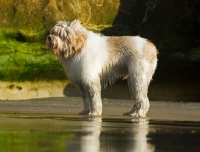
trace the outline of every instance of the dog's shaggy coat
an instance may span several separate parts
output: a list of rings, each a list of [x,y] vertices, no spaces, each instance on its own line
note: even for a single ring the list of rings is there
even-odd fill
[[[92,115],[102,115],[101,87],[105,88],[109,84],[113,83],[117,78],[128,79],[128,85],[134,104],[131,111],[123,114],[127,115],[145,117],[150,105],[147,95],[148,91],[148,87],[156,68],[157,62],[157,49],[151,42],[143,38],[136,36],[109,37],[93,33],[81,25],[79,19],[71,22],[60,21],[51,29],[50,34],[47,38],[46,43],[48,48],[52,50],[55,55],[61,63],[68,77],[71,81],[79,90],[82,96],[84,103],[84,110],[79,114]]]

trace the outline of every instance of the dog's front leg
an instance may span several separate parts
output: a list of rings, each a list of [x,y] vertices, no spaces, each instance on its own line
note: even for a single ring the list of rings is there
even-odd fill
[[[83,98],[84,110],[83,110],[78,114],[83,115],[89,115],[89,95],[87,90],[85,89],[87,88],[85,88],[81,85],[76,87],[78,88],[78,89],[81,94],[82,98]]]
[[[87,94],[90,95],[88,96],[89,100],[89,115],[101,115],[102,113],[102,108],[101,93],[101,86],[100,81],[93,81],[91,82],[86,85],[88,89],[87,88],[88,92]]]

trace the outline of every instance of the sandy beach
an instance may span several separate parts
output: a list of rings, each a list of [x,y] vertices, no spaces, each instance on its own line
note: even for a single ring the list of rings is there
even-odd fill
[[[16,115],[20,116],[27,115],[35,115],[40,116],[46,115],[51,116],[55,116],[59,115],[65,117],[65,116],[76,115],[82,110],[83,106],[82,99],[78,97],[62,97],[56,98],[46,98],[26,100],[19,100],[15,101],[11,100],[0,100],[0,110],[1,118],[3,114],[4,115],[12,115],[12,116]],[[196,102],[181,102],[159,101],[150,101],[151,106],[149,111],[146,117],[151,120],[156,120],[177,121],[200,121],[200,103]],[[128,116],[123,116],[123,113],[129,111],[133,105],[132,101],[130,100],[109,99],[103,98],[103,112],[102,117],[118,117],[122,118]]]

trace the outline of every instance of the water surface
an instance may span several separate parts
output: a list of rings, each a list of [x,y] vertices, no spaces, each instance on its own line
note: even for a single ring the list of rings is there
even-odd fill
[[[23,152],[27,151],[32,152],[47,152],[66,152],[70,151],[77,152],[126,152],[150,152],[157,151],[161,152],[168,151],[180,152],[187,151],[200,151],[200,122],[195,122],[163,121],[149,120],[145,118],[136,119],[128,117],[113,117],[108,116],[96,117],[84,116],[70,115],[62,117],[60,116],[50,116],[46,115],[41,117],[30,115],[15,117],[9,115],[5,115],[0,117],[0,151],[5,152]]]

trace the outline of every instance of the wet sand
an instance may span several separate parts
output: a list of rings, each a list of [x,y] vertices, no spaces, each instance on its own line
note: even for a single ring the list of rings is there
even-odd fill
[[[64,116],[77,115],[83,108],[82,98],[76,97],[61,97],[59,98],[44,98],[40,99],[22,100],[18,101],[6,100],[0,100],[0,114],[11,115],[43,115],[58,116],[56,115]],[[149,111],[146,117],[151,120],[182,121],[200,121],[200,103],[196,102],[181,102],[159,101],[150,101],[151,106]],[[109,99],[103,98],[103,112],[102,117],[120,117],[124,118],[123,113],[128,111],[132,109],[133,104],[131,100],[127,100]]]
[[[63,97],[61,98],[47,98],[15,101],[9,100],[0,100],[0,151],[15,152],[27,151],[32,152],[48,151],[53,152],[57,151],[62,152],[68,151],[79,152],[108,152],[112,151],[119,152],[123,151],[126,152],[132,151],[139,152],[152,152],[156,151],[161,152],[169,151],[173,152],[183,152],[185,151],[200,152],[200,103],[190,102],[189,103],[177,102],[151,101],[151,106],[146,118],[135,118],[127,116],[122,116],[123,112],[129,111],[132,106],[132,100],[119,100],[103,99],[103,116],[86,116],[76,115],[83,109],[82,99],[77,97]]]

